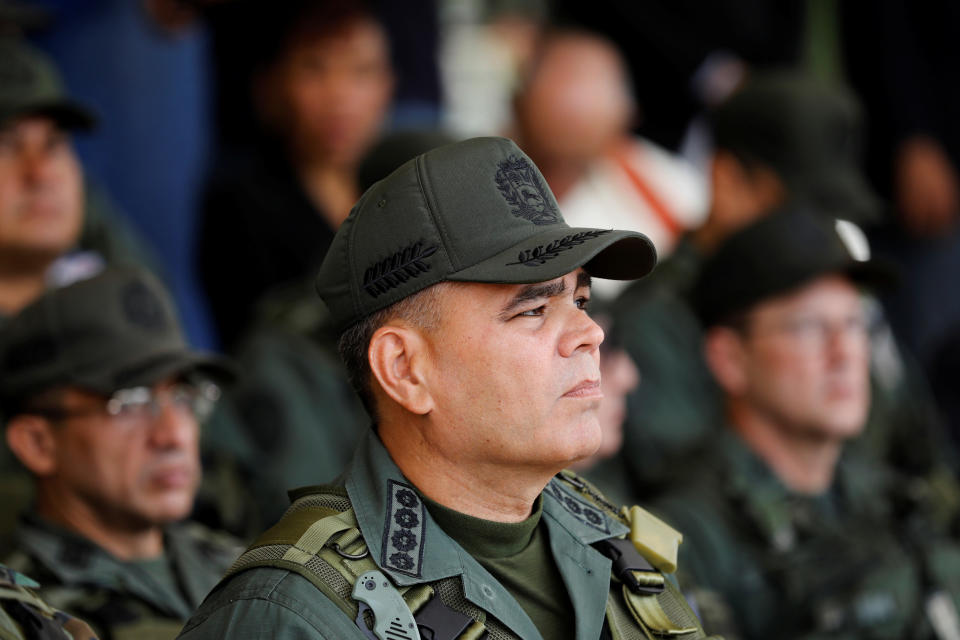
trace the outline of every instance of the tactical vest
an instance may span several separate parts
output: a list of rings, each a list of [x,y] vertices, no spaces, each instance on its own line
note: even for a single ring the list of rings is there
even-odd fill
[[[292,495],[293,502],[281,520],[257,539],[236,561],[225,577],[256,567],[280,568],[295,572],[310,582],[353,620],[363,620],[369,630],[373,627],[373,616],[352,597],[354,586],[361,575],[378,568],[368,551],[347,493],[343,487],[324,486],[306,489]],[[679,591],[655,565],[670,569],[670,542],[663,544],[655,539],[657,534],[670,528],[635,506],[630,521],[576,476],[566,473],[556,476],[605,512],[643,532],[648,543],[639,551],[629,539],[609,539],[596,543],[594,548],[614,560],[606,611],[606,618],[612,640],[652,640],[666,637],[687,640],[706,638],[697,618]],[[521,640],[511,630],[465,597],[461,577],[455,576],[432,582],[397,588],[425,638],[437,640]]]

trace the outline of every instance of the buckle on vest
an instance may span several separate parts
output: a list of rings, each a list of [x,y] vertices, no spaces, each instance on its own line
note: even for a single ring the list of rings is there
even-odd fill
[[[630,540],[612,538],[599,541],[593,544],[594,548],[613,561],[612,574],[629,588],[633,593],[656,594],[663,592],[665,588],[663,576],[638,552]],[[658,579],[648,580],[643,580],[644,574],[654,574]]]
[[[449,608],[446,604],[441,601],[438,595],[434,594],[430,599],[414,616],[422,640],[453,640],[458,637],[474,622],[473,618]]]

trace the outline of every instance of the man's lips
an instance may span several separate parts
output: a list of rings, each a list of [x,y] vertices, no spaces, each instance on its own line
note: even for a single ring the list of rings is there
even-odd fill
[[[566,392],[563,397],[580,398],[602,398],[603,394],[599,378],[591,380],[584,380]]]

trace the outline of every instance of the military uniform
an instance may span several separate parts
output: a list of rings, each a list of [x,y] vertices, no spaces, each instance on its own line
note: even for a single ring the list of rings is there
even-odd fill
[[[401,588],[431,585],[445,605],[483,623],[492,638],[540,639],[541,634],[512,594],[446,532],[441,529],[423,505],[423,498],[401,473],[375,434],[368,433],[343,479],[342,489],[318,488],[299,493],[288,519],[304,499],[333,496],[340,509],[352,507],[362,541],[345,544],[339,562],[348,567],[352,558],[370,552],[366,559]],[[317,574],[328,580],[323,590],[296,570],[285,568],[276,556],[291,558],[290,544],[276,550],[276,537],[269,532],[251,549],[260,551],[237,566],[238,570],[214,590],[184,628],[182,638],[192,640],[235,637],[306,638],[340,640],[368,638],[354,621],[357,605],[347,614],[334,600],[351,591],[339,573],[345,570],[325,568],[333,540],[304,559],[318,567]],[[622,536],[630,530],[622,521],[565,481],[554,479],[543,492],[541,525],[548,533],[552,558],[562,577],[575,614],[576,625],[568,637],[586,640],[603,637],[607,607],[624,608],[621,584],[611,585],[611,560],[590,545],[596,542]],[[672,622],[690,630],[679,638],[705,637],[697,621],[669,579],[657,597]],[[617,629],[612,638],[645,637]],[[272,554],[276,557],[262,565],[256,562]],[[367,569],[366,565],[352,567],[358,575]],[[628,613],[614,624],[633,619]]]
[[[688,541],[681,550],[680,561],[701,587],[720,593],[733,608],[745,638],[894,638],[901,639],[945,637],[935,635],[927,614],[932,603],[947,596],[948,607],[957,605],[960,594],[960,553],[954,545],[929,532],[903,523],[887,498],[894,478],[868,460],[849,451],[841,462],[832,488],[822,496],[801,496],[790,492],[735,434],[725,432],[718,436],[709,459],[699,461],[702,470],[696,479],[659,500],[654,510],[683,531]]]
[[[96,636],[86,623],[52,607],[37,595],[34,590],[39,585],[34,580],[0,564],[0,637],[4,640],[96,640]]]
[[[641,384],[629,395],[622,454],[633,486],[628,489],[630,496],[644,495],[669,484],[673,473],[679,468],[676,463],[700,447],[716,425],[721,414],[720,393],[704,361],[702,353],[702,329],[686,298],[700,271],[702,257],[689,236],[683,236],[673,254],[647,278],[632,284],[611,306],[613,329],[621,338],[623,346],[640,370]],[[611,489],[617,493],[627,493],[619,489]]]
[[[171,525],[165,533],[165,555],[156,561],[123,562],[88,540],[33,517],[26,517],[17,532],[20,547],[4,560],[10,567],[40,581],[39,593],[50,605],[77,615],[89,623],[103,639],[150,639],[173,638],[189,616],[233,561],[241,549],[233,539],[210,531],[196,524]]]
[[[319,299],[303,285],[271,295],[261,306],[263,321],[241,345],[236,356],[244,375],[238,384],[226,393],[203,433],[204,455],[229,453],[239,463],[254,498],[260,519],[271,524],[283,514],[287,488],[332,480],[343,471],[369,422],[369,418],[348,381],[343,365],[336,352],[334,341],[324,330],[325,312]],[[220,504],[223,513],[231,510]]]
[[[687,235],[679,244],[675,252],[648,278],[631,285],[611,307],[615,330],[640,370],[643,382],[628,397],[628,411],[624,426],[624,447],[620,456],[627,472],[606,483],[610,475],[587,475],[605,491],[634,500],[665,489],[687,472],[687,459],[704,451],[723,419],[722,396],[703,358],[703,329],[690,303],[691,291],[702,270],[703,257]],[[850,445],[900,470],[911,489],[907,494],[947,532],[960,516],[960,487],[955,479],[956,459],[947,445],[938,413],[918,366],[899,350],[878,306],[872,302],[873,328],[871,335],[871,383],[873,400],[864,434]]]

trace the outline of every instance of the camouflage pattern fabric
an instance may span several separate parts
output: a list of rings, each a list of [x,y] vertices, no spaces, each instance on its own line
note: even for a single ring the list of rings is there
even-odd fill
[[[710,458],[699,462],[700,474],[688,484],[671,490],[657,503],[656,512],[685,533],[679,561],[700,588],[720,595],[732,607],[744,638],[869,639],[886,638],[902,640],[936,638],[927,611],[932,597],[946,597],[949,606],[958,606],[960,553],[952,542],[902,519],[887,496],[896,489],[897,477],[854,452],[846,451],[832,489],[823,496],[804,496],[791,493],[734,433],[724,432],[715,440]]]
[[[173,584],[165,584],[137,563],[120,561],[101,548],[78,536],[33,517],[26,517],[16,532],[19,546],[5,561],[11,568],[35,578],[42,586],[37,591],[50,605],[69,612],[88,622],[103,640],[141,639],[146,640],[174,638],[184,622],[242,550],[233,538],[210,531],[199,525],[187,523],[168,527],[165,538],[165,558]]]
[[[42,600],[33,590],[40,585],[28,577],[0,563],[0,640],[97,640],[96,635],[86,623],[52,607]]]

